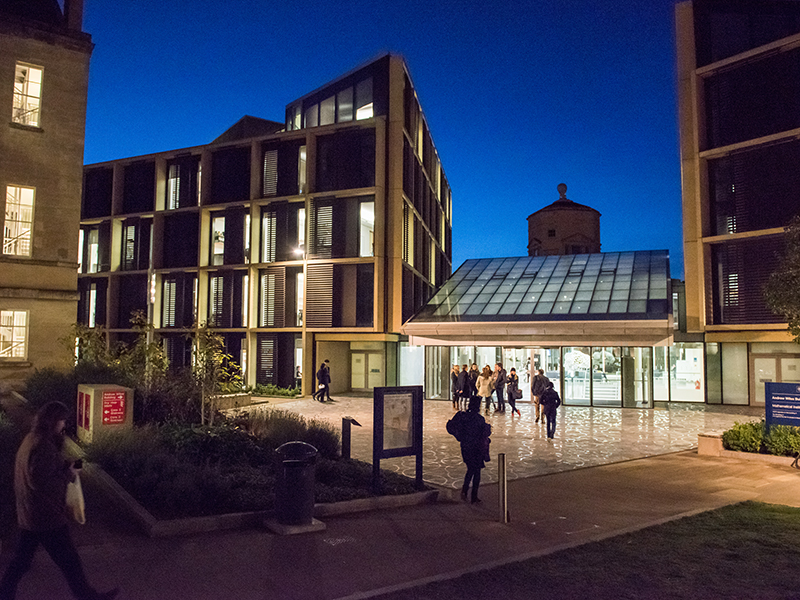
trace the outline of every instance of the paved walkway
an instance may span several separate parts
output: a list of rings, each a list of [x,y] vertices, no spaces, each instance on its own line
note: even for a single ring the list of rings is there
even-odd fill
[[[500,453],[506,453],[508,479],[512,480],[592,466],[607,464],[695,448],[699,432],[721,432],[731,427],[735,421],[759,420],[763,415],[763,409],[689,404],[671,404],[648,410],[613,408],[565,407],[560,408],[555,440],[547,442],[544,422],[535,423],[533,404],[518,403],[522,417],[512,416],[509,409],[505,414],[493,413],[485,418],[493,426],[491,452],[493,457]],[[426,482],[448,488],[459,488],[463,480],[464,470],[457,441],[445,431],[445,424],[455,413],[449,401],[427,401],[424,405],[423,448],[423,477]],[[310,398],[266,404],[264,408],[277,408],[295,411],[309,418],[329,421],[340,429],[342,416],[353,416],[363,427],[352,427],[352,456],[372,463],[373,414],[371,398],[355,397],[340,397],[323,404]],[[382,467],[415,477],[415,457],[382,460]],[[484,478],[487,483],[496,482],[496,471],[490,468]]]
[[[690,450],[635,460],[619,453],[624,462],[580,469],[571,462],[558,472],[521,478],[509,483],[510,524],[498,523],[496,484],[482,487],[483,505],[474,506],[457,502],[326,518],[326,531],[286,538],[261,530],[217,532],[150,541],[130,529],[89,485],[87,491],[89,524],[73,528],[90,579],[101,588],[121,586],[121,599],[139,600],[189,598],[197,600],[234,598],[238,600],[360,598],[550,552],[640,528],[684,515],[747,499],[800,506],[800,472],[789,467],[701,456]],[[615,438],[635,449],[640,443],[649,453],[653,440],[680,438],[683,444],[695,432],[683,432],[688,419],[701,419],[702,427],[744,417],[721,412],[681,410],[617,413],[597,409],[586,414],[598,417],[582,444],[594,439],[601,446],[613,446]],[[19,599],[54,600],[68,597],[63,580],[44,553],[40,552],[28,577],[22,583]],[[425,449],[443,457],[448,451],[434,447],[445,438],[431,427]],[[569,454],[565,448],[578,443],[567,433],[554,453]],[[676,424],[676,433],[652,431],[660,422]],[[567,409],[563,432],[578,427]],[[307,408],[322,413],[336,410],[334,405]],[[449,410],[446,405],[429,407],[444,417]],[[493,418],[497,435],[503,427],[499,415]],[[0,568],[4,568],[9,558],[7,550],[0,557]],[[612,448],[600,460],[615,460]],[[351,398],[350,411],[363,401]],[[496,467],[492,465],[485,470],[488,480]],[[511,443],[498,435],[497,446]],[[426,471],[434,470],[426,453]]]

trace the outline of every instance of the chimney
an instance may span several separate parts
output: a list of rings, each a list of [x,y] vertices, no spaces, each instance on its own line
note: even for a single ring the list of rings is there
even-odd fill
[[[73,31],[80,32],[83,30],[83,12],[84,0],[64,0],[65,21],[68,29]]]

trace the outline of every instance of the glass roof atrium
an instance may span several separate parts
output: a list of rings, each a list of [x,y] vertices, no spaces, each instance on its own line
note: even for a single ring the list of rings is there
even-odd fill
[[[669,292],[669,256],[666,250],[555,256],[477,259],[466,261],[414,317],[409,323],[513,321],[547,321],[644,320],[667,319],[672,310]]]

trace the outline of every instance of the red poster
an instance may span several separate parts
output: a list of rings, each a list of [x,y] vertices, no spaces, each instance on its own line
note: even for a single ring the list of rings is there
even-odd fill
[[[83,427],[88,430],[90,426],[91,402],[91,395],[88,393],[84,393],[83,396],[84,405],[83,412]]]
[[[120,424],[125,422],[126,402],[126,391],[104,391],[102,403],[102,422],[104,425],[109,424]]]
[[[78,393],[77,408],[77,423],[78,427],[83,427],[84,421],[84,393],[79,391]]]

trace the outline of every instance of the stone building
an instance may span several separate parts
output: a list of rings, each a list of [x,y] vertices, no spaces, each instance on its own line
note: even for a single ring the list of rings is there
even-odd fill
[[[600,252],[600,213],[593,208],[576,203],[566,197],[567,185],[562,183],[557,186],[560,196],[558,200],[528,216],[528,256],[564,255]]]
[[[0,107],[5,107],[6,121],[0,128],[0,184],[4,191],[3,247],[0,256],[0,381],[17,387],[33,369],[56,365],[60,358],[56,345],[58,339],[67,337],[77,308],[77,258],[80,211],[85,121],[90,56],[93,48],[90,36],[82,31],[83,0],[67,0],[63,13],[56,0],[0,0]]]

